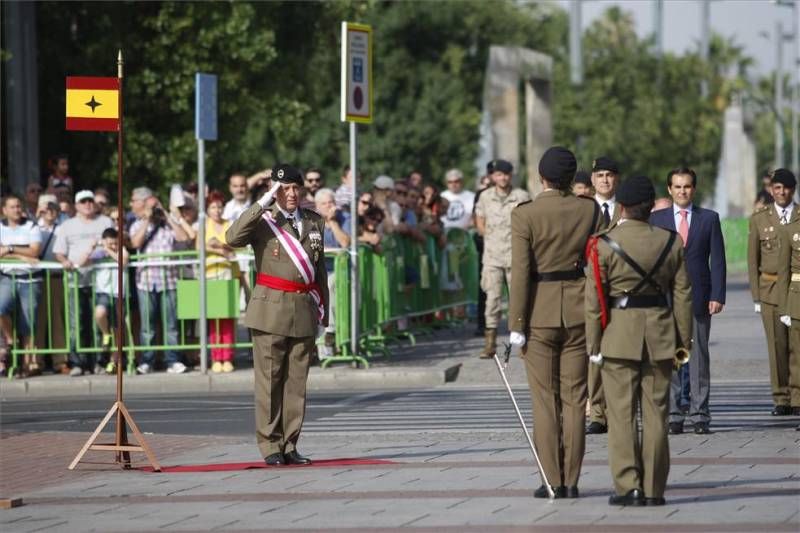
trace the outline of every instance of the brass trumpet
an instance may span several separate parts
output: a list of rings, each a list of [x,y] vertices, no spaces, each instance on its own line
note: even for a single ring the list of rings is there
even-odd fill
[[[690,357],[690,351],[685,348],[677,348],[673,360],[674,369],[677,371],[684,365],[689,363]]]

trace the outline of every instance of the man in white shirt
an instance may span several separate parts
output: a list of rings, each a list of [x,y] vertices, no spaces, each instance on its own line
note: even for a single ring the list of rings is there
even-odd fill
[[[251,205],[248,193],[248,184],[247,179],[243,174],[236,173],[229,176],[229,190],[232,196],[231,200],[228,201],[224,207],[222,218],[228,221],[234,221]]]
[[[440,195],[448,201],[448,208],[446,214],[440,218],[445,228],[445,229],[454,228],[467,229],[473,225],[473,219],[472,215],[475,198],[475,193],[468,190],[463,190],[463,173],[458,169],[454,168],[447,171],[445,175],[447,190],[442,192]]]
[[[619,168],[617,162],[606,156],[600,156],[593,161],[591,178],[591,182],[595,192],[594,197],[600,208],[601,230],[606,230],[614,226],[619,221],[621,213],[615,198],[616,190],[619,183]],[[606,404],[601,380],[600,366],[596,364],[589,364],[588,395],[590,405],[589,422],[586,432],[588,434],[601,434],[607,432]]]
[[[33,271],[25,265],[15,266],[7,264],[0,267],[0,328],[5,338],[5,346],[14,347],[14,328],[11,319],[12,315],[16,315],[16,332],[24,347],[33,347],[30,343],[36,309],[41,293],[41,278],[37,277],[38,271]],[[8,195],[3,198],[2,207],[3,219],[0,223],[0,260],[20,260],[30,263],[37,262],[41,244],[41,234],[35,222],[24,217],[23,201],[15,195]],[[0,366],[5,371],[6,357],[1,357]],[[21,310],[21,314],[16,314],[17,307]]]

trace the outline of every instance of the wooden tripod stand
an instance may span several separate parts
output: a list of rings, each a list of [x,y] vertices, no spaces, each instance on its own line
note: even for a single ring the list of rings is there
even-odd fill
[[[122,296],[124,292],[122,259],[124,219],[122,185],[123,153],[123,82],[123,60],[121,49],[118,55],[118,180],[117,186],[118,232],[117,238],[118,252],[117,257],[118,295],[116,305],[116,332],[117,374],[116,401],[68,467],[72,471],[89,450],[116,452],[116,463],[121,464],[126,470],[131,468],[130,452],[144,452],[154,471],[161,471],[160,465],[125,405],[122,398],[123,386],[123,300]],[[94,442],[116,413],[116,421],[115,442],[108,444],[98,444]],[[131,428],[136,442],[132,444],[128,441],[127,426]]]

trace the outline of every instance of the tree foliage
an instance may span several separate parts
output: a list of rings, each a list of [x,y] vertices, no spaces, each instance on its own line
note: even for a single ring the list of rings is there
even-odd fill
[[[196,143],[194,137],[194,72],[201,71],[219,75],[219,141],[207,142],[207,173],[213,186],[221,186],[225,175],[240,169],[249,173],[281,161],[323,168],[331,185],[348,158],[348,126],[339,121],[340,21],[366,22],[374,27],[375,123],[359,127],[359,166],[365,179],[383,173],[399,178],[414,168],[439,181],[447,168],[456,166],[471,174],[476,156],[485,67],[490,45],[519,45],[553,55],[555,62],[553,89],[555,140],[575,150],[584,169],[601,153],[619,159],[624,176],[637,171],[663,179],[667,169],[684,162],[698,168],[704,193],[710,192],[720,151],[722,110],[732,94],[746,90],[747,57],[732,43],[714,39],[710,62],[703,62],[696,54],[655,56],[651,41],[637,38],[630,15],[614,7],[584,33],[585,82],[576,88],[568,82],[567,15],[554,3],[517,3],[509,0],[425,2],[360,0],[334,0],[325,2],[48,2],[37,3],[41,148],[45,153],[69,152],[77,176],[86,184],[112,183],[116,175],[116,138],[110,134],[65,132],[63,126],[65,75],[115,75],[117,48],[125,52],[126,187],[147,184],[163,190],[172,182],[185,182],[196,178]],[[709,88],[706,97],[700,92],[703,82]]]

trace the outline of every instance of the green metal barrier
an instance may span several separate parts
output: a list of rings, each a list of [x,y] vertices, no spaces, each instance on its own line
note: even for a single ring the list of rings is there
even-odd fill
[[[335,362],[349,362],[366,367],[370,358],[390,355],[389,344],[405,339],[415,343],[415,335],[432,330],[433,314],[447,311],[475,301],[478,286],[477,255],[471,235],[465,231],[452,229],[447,232],[445,248],[440,248],[432,236],[422,243],[397,235],[386,235],[382,241],[382,254],[377,254],[368,246],[359,247],[359,320],[360,326],[359,355],[350,352],[350,279],[349,256],[347,251],[325,254],[334,258],[334,293],[331,304],[335,307],[335,345],[340,355],[323,360],[323,368]],[[135,372],[136,354],[145,351],[162,352],[168,350],[187,352],[201,349],[201,341],[190,334],[190,323],[199,317],[199,282],[195,279],[199,261],[195,250],[162,254],[132,255],[126,268],[123,295],[125,364],[129,375]],[[26,353],[38,359],[45,355],[67,355],[73,341],[77,353],[91,355],[114,353],[116,344],[104,345],[93,315],[97,300],[96,277],[99,270],[110,268],[116,273],[115,264],[108,262],[88,266],[91,273],[90,321],[72,320],[82,315],[79,305],[79,275],[77,271],[64,272],[59,263],[41,262],[31,269],[41,270],[42,295],[37,304],[44,307],[45,334],[34,322],[32,331],[39,332],[37,344],[27,349],[15,341],[10,350],[8,373],[10,378],[18,373],[21,356]],[[148,320],[146,307],[142,317],[132,293],[136,288],[134,269],[143,265],[173,267],[178,269],[176,317],[178,321],[178,342],[174,344],[142,345],[134,331],[139,320]],[[208,280],[208,318],[237,318],[239,314],[239,280]],[[231,347],[235,349],[252,348],[252,342],[238,340],[232,344],[206,344],[208,348]],[[160,323],[163,337],[166,332],[165,295],[162,291]],[[53,327],[63,321],[64,339],[58,339]],[[397,325],[414,319],[420,320],[402,331]],[[12,317],[13,337],[17,340],[16,313]],[[116,310],[110,309],[109,316],[113,333]],[[13,263],[27,268],[26,262],[0,260],[0,264]],[[53,305],[54,297],[61,293],[62,305]],[[248,271],[251,288],[255,271],[251,267]]]
[[[725,244],[725,251],[727,267],[728,271],[738,273],[747,271],[747,243],[749,218],[739,218],[737,219],[725,219],[721,220],[721,226]]]

